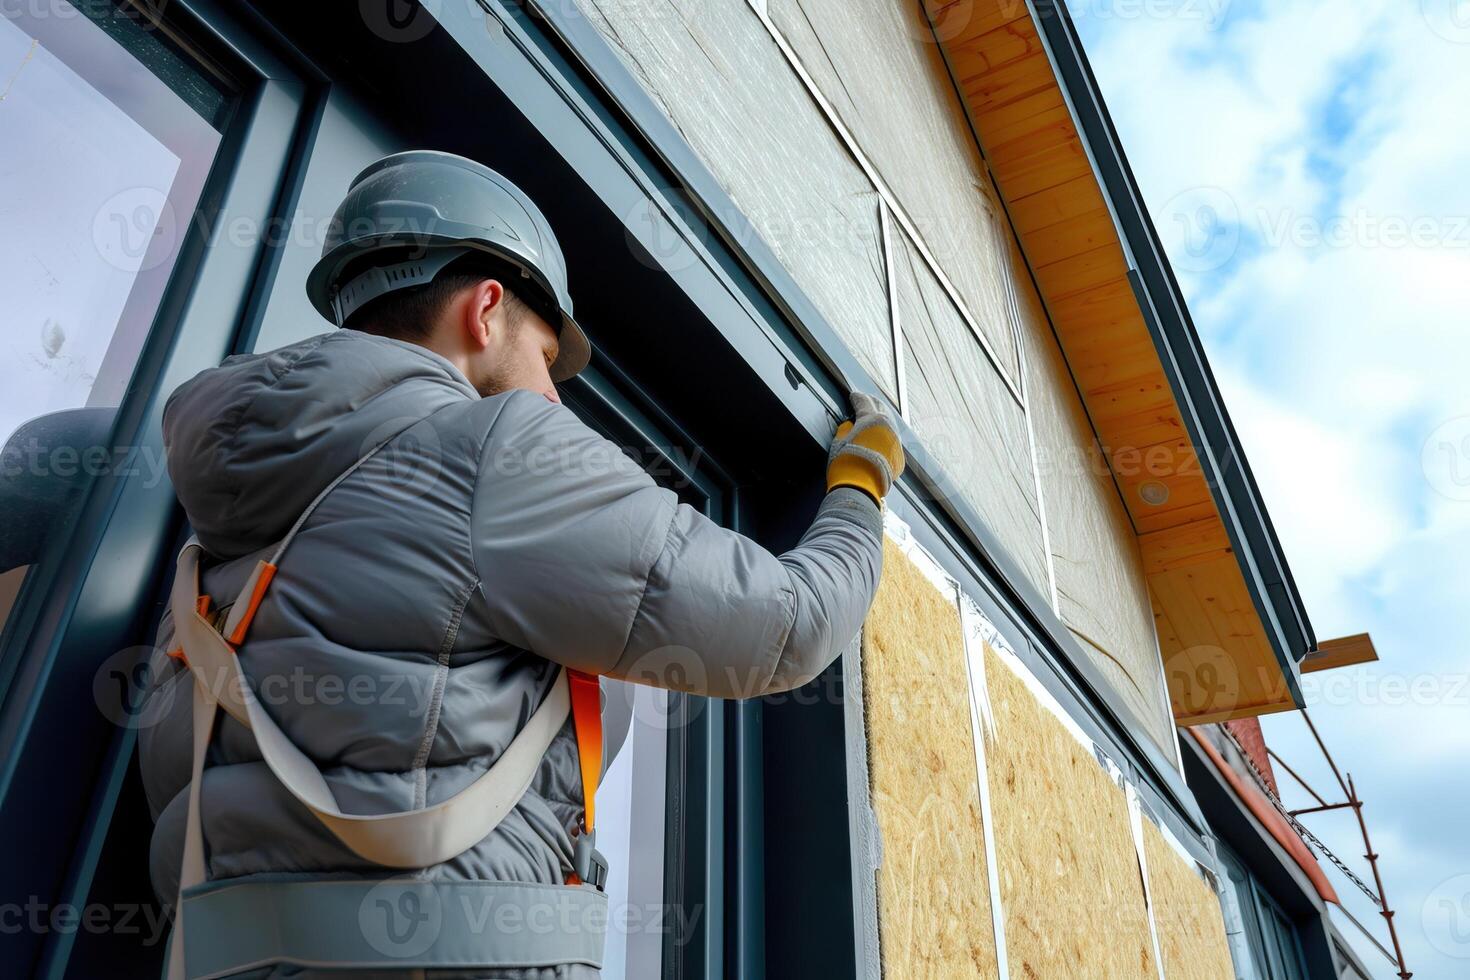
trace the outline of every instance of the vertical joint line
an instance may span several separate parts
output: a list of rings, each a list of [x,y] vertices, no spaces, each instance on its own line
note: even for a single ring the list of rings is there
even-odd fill
[[[1125,787],[1131,831],[1138,863],[1149,932],[1158,980],[1166,980],[1154,911],[1154,907],[1145,852],[1145,846],[1143,834],[1141,805],[1135,787],[1130,783],[1125,783]]]
[[[985,857],[998,978],[1008,980],[1009,973],[1003,905],[988,779],[986,740],[999,737],[989,699],[985,657],[986,646],[981,624],[982,614],[956,582],[954,592],[960,615],[963,634],[964,661],[966,667],[981,821],[982,840]]]
[[[905,369],[903,353],[903,339],[898,300],[898,283],[896,278],[890,215],[886,202],[880,197],[879,203],[880,233],[886,283],[889,302],[889,311],[896,394],[900,417],[908,422],[909,414]]]
[[[1014,280],[1010,243],[997,227],[992,225],[994,238],[1000,253],[1006,299],[1006,310],[1013,339],[1016,346],[1021,409],[1025,420],[1044,555],[1050,604],[1054,613],[1061,617],[1055,562],[1050,536],[1041,471],[1041,460],[1035,433],[1027,381],[1028,359],[1021,327],[1019,299]]]
[[[783,57],[831,128],[882,200],[891,210],[893,219],[912,242],[920,257],[947,296],[1013,399],[1020,405],[1023,399],[1019,386],[979,326],[976,318],[937,260],[897,197],[870,160],[803,64],[794,49],[770,16],[763,0],[746,0],[746,4],[756,15]]]

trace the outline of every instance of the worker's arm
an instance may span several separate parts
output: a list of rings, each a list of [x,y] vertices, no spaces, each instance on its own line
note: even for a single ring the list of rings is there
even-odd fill
[[[507,396],[482,451],[472,522],[472,546],[491,625],[502,639],[574,668],[668,688],[722,697],[747,697],[789,689],[815,677],[856,635],[875,592],[881,568],[881,512],[877,501],[902,462],[889,468],[850,464],[867,436],[847,437],[829,469],[831,490],[799,545],[779,557],[742,535],[724,529],[658,486],[614,445],[596,435],[566,409],[528,392]]]

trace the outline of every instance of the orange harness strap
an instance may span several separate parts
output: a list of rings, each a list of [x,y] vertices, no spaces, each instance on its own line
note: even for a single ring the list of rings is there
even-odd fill
[[[585,805],[582,835],[590,841],[595,826],[594,799],[601,773],[603,752],[603,735],[601,713],[600,682],[597,676],[568,668],[567,673],[574,729],[578,745],[579,764]],[[574,872],[568,879],[569,884],[581,884],[581,877]]]

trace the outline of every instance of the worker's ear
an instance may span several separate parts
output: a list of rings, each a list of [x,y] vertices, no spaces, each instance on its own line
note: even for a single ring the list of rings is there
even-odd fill
[[[466,310],[467,327],[471,340],[478,349],[483,349],[496,339],[495,334],[497,328],[495,321],[504,298],[504,288],[498,280],[488,279],[480,282],[472,288]]]

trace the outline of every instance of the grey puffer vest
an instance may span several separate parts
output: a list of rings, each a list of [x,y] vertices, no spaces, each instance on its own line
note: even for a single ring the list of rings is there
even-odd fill
[[[526,390],[481,398],[449,361],[416,345],[343,329],[265,354],[234,357],[185,384],[170,398],[164,421],[170,475],[195,533],[212,561],[203,575],[203,591],[226,602],[321,489],[381,441],[389,444],[331,492],[299,533],[255,617],[239,662],[268,713],[323,772],[342,811],[369,814],[426,807],[454,794],[494,762],[549,689],[559,666],[714,696],[746,697],[798,687],[821,671],[857,633],[877,585],[881,560],[881,514],[870,499],[851,489],[831,493],[798,547],[778,557],[679,502],[565,408]],[[215,731],[200,796],[209,883],[314,882],[389,875],[354,855],[278,785],[243,726],[224,716]],[[505,820],[471,850],[414,876],[429,882],[563,883],[572,863],[571,835],[583,810],[575,742],[569,722],[547,752],[530,790]],[[155,681],[142,715],[141,766],[156,827],[150,856],[155,890],[168,903],[176,894],[190,775],[191,675],[166,653],[175,645],[166,616],[153,659]],[[596,976],[595,969],[540,962],[494,976]],[[268,963],[262,973],[299,976],[311,968]]]

